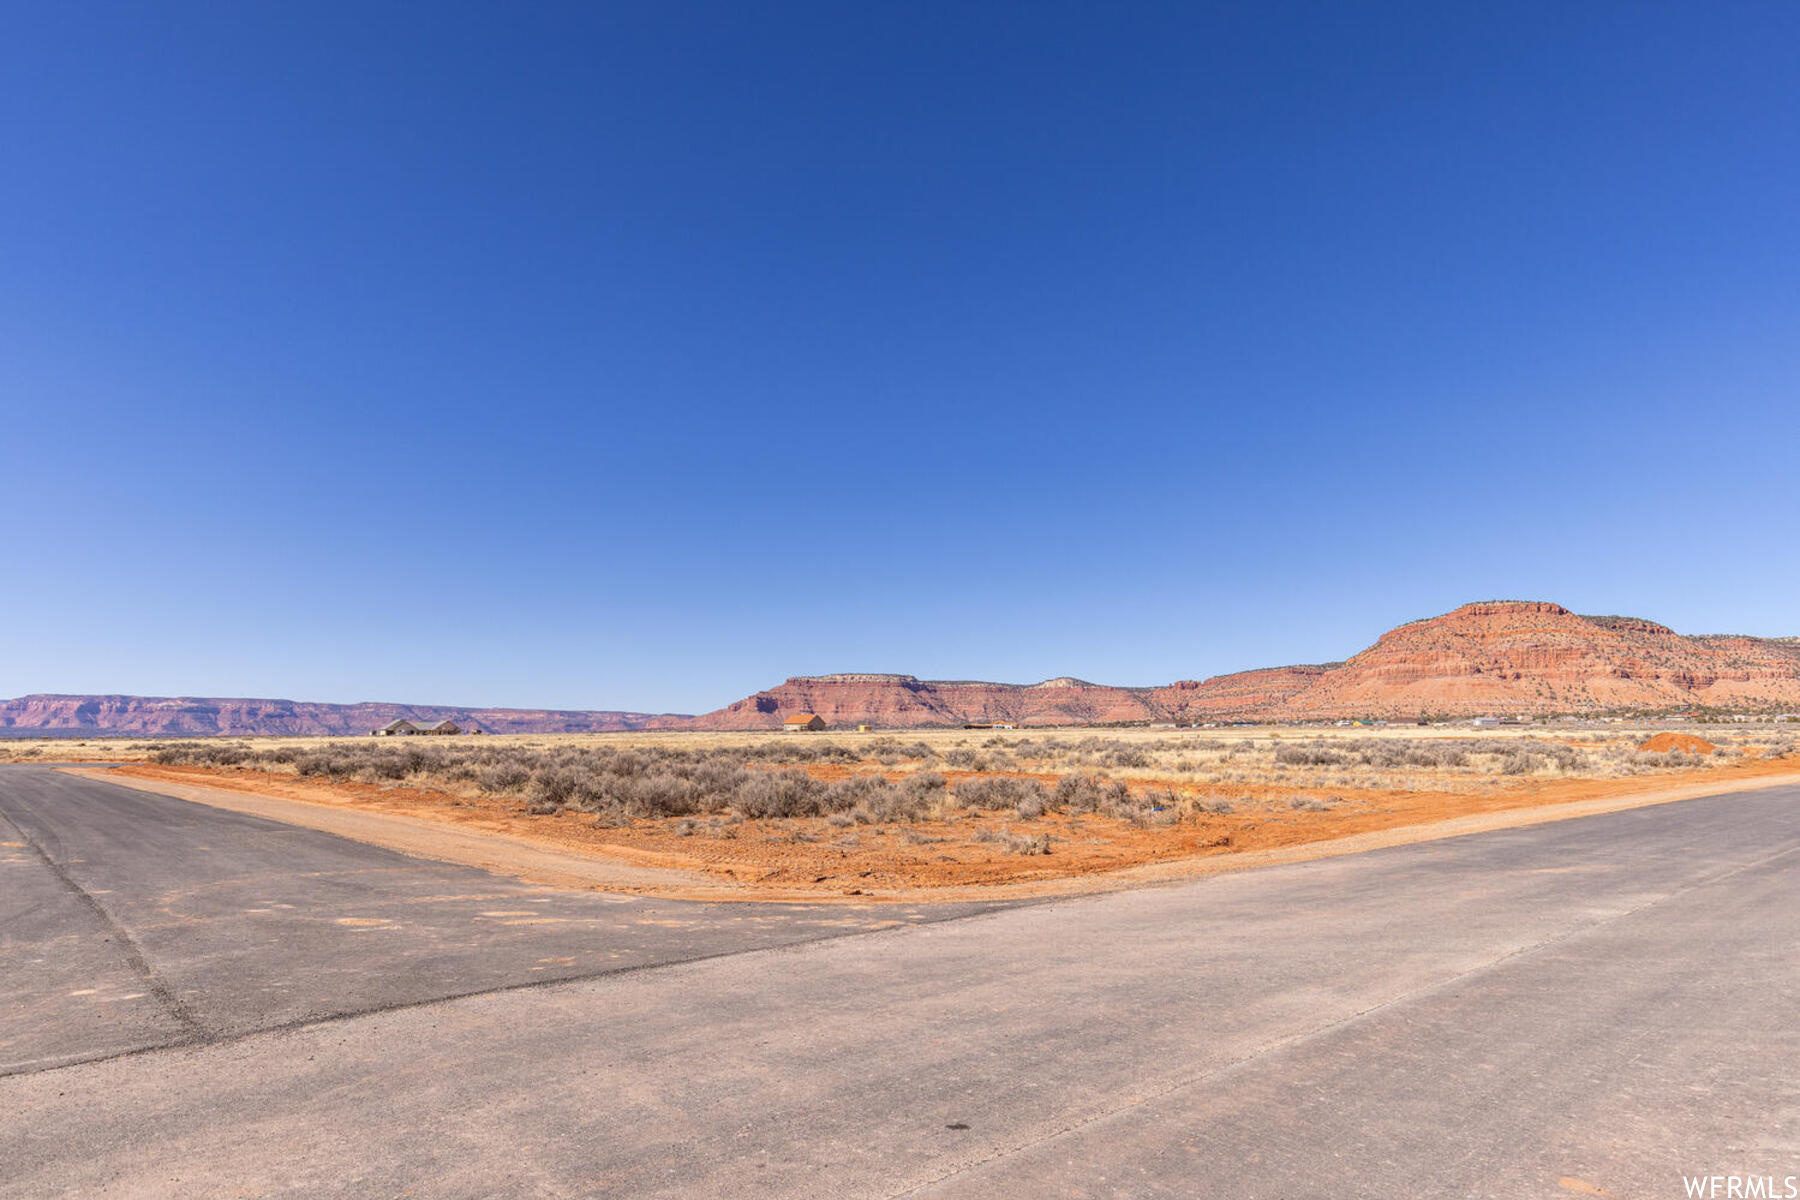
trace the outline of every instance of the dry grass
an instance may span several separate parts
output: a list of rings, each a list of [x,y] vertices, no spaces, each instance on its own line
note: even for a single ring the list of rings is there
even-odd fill
[[[898,894],[1100,875],[1147,864],[1264,852],[1541,806],[1600,803],[1671,788],[1728,790],[1800,770],[1788,727],[1683,727],[1718,742],[1714,755],[1641,752],[1649,728],[1614,726],[1595,729],[1235,729],[1228,731],[940,731],[883,735],[651,734],[393,739],[215,739],[178,743],[131,740],[0,744],[0,751],[37,750],[36,759],[164,759],[123,769],[146,780],[225,789],[319,805],[394,814],[726,878],[760,893]]]

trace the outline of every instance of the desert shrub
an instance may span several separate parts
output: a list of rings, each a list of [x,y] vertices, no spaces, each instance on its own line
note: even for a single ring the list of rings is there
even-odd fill
[[[414,768],[414,761],[407,756],[396,754],[383,754],[364,759],[360,762],[356,772],[359,776],[372,780],[400,780],[410,774]]]
[[[1626,752],[1623,758],[1625,765],[1632,771],[1677,769],[1694,767],[1707,764],[1705,756],[1674,750],[1665,752],[1647,751],[1632,749]]]
[[[1590,756],[1575,747],[1563,745],[1552,745],[1547,748],[1549,756],[1558,770],[1570,773],[1586,771],[1591,769],[1592,763]]]
[[[1096,813],[1111,815],[1129,803],[1129,788],[1123,783],[1104,776],[1096,777],[1078,773],[1064,776],[1059,780],[1052,794],[1051,804],[1058,810],[1076,813]]]
[[[696,786],[712,797],[725,799],[734,794],[750,773],[739,763],[717,759],[708,759],[693,765],[691,777]]]
[[[1499,768],[1502,774],[1519,775],[1534,773],[1545,764],[1544,756],[1525,750],[1511,750],[1499,756]]]
[[[625,790],[624,807],[635,816],[658,817],[682,815],[703,811],[706,806],[706,797],[692,779],[685,778],[671,771],[660,769],[635,778],[631,787]],[[601,797],[607,794],[603,789],[595,793]]]
[[[516,791],[525,785],[532,775],[526,768],[515,762],[499,762],[480,770],[477,783],[483,792],[500,793]]]
[[[1360,764],[1386,770],[1394,770],[1409,767],[1431,769],[1461,768],[1469,766],[1467,750],[1459,743],[1405,742],[1386,740],[1361,740],[1346,749]]]
[[[1056,758],[1066,753],[1069,749],[1069,745],[1057,738],[1023,738],[1009,743],[1009,751],[1016,759],[1028,761],[1043,761]]]
[[[880,737],[864,744],[865,755],[885,765],[895,765],[901,762],[912,761],[923,762],[935,759],[938,755],[929,744],[922,741],[903,743],[893,737]]]
[[[205,743],[189,741],[169,744],[149,755],[152,762],[164,765],[219,766],[254,765],[268,752],[256,752],[241,743]]]
[[[1276,763],[1284,765],[1327,766],[1341,765],[1348,761],[1345,755],[1317,743],[1304,745],[1281,745],[1276,748],[1274,756]]]
[[[824,787],[802,770],[787,770],[754,773],[738,788],[732,803],[734,808],[747,818],[764,818],[812,816],[819,813]]]
[[[531,811],[547,810],[556,811],[567,805],[574,795],[579,781],[578,776],[574,772],[560,768],[544,768],[532,774],[526,789],[526,798]]]
[[[1020,855],[1047,855],[1051,853],[1051,839],[1048,833],[1022,834],[1004,830],[984,830],[974,835],[976,841],[998,844],[1009,853]]]
[[[894,766],[908,762],[926,762],[937,758],[936,754],[927,747],[908,747],[896,746],[876,750],[869,756],[882,766]],[[926,752],[920,753],[920,748]]]
[[[992,810],[1015,807],[1029,800],[1037,804],[1041,813],[1045,793],[1042,785],[1036,779],[1023,779],[1007,776],[966,778],[957,784],[954,795],[959,802],[970,808]]]
[[[869,806],[873,811],[873,805],[879,803],[878,796],[893,789],[884,777],[877,775],[856,775],[833,782],[825,786],[820,802],[823,809],[828,812],[849,812],[861,806]]]
[[[919,821],[930,815],[932,800],[926,792],[902,786],[872,793],[861,801],[851,814],[858,823],[875,825]]]

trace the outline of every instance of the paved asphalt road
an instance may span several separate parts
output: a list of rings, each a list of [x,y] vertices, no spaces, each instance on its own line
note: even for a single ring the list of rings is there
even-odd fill
[[[1800,1176],[1800,789],[1740,793],[1138,891],[984,912],[685,905],[536,889],[195,805],[31,769],[0,769],[0,856],[0,1058],[0,1196],[322,1195],[1463,1197],[1682,1196],[1681,1175]]]
[[[182,1042],[204,1041],[491,990],[581,978],[983,911],[985,906],[911,907],[693,904],[536,887],[461,866],[421,860],[317,832],[33,767],[0,767],[0,1076]]]

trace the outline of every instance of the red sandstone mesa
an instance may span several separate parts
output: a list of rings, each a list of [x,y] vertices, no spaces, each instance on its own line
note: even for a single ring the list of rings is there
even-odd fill
[[[1065,678],[1032,685],[927,681],[904,675],[863,674],[799,677],[689,722],[690,728],[772,729],[790,712],[815,711],[837,727],[862,722],[898,728],[1008,720],[1024,725],[1062,725],[1137,721],[1282,720],[1357,717],[1415,718],[1422,715],[1536,714],[1702,706],[1759,708],[1800,705],[1800,639],[1680,635],[1656,623],[1634,618],[1581,616],[1553,603],[1491,602],[1466,605],[1448,614],[1403,625],[1343,663],[1261,669],[1150,688],[1111,687]]]
[[[432,721],[445,718],[497,733],[599,732],[644,729],[775,730],[793,713],[817,712],[835,729],[865,723],[891,729],[1002,721],[1035,726],[1120,723],[1569,713],[1702,706],[1745,709],[1800,708],[1800,639],[1680,635],[1657,623],[1635,618],[1576,615],[1556,603],[1488,601],[1398,627],[1343,663],[1269,668],[1151,687],[1116,687],[1064,677],[1028,685],[967,681],[929,681],[902,674],[844,674],[794,678],[706,715],[455,708],[371,703],[342,705],[260,700],[39,695],[0,703],[0,729],[135,734],[360,734],[397,718]]]

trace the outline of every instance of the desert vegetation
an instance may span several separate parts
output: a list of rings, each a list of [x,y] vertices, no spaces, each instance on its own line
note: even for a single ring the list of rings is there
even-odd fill
[[[1560,728],[1259,728],[1196,730],[931,730],[892,734],[644,733],[443,738],[101,739],[0,743],[0,757],[26,761],[125,761],[122,775],[406,815],[732,878],[755,888],[853,893],[1050,879],[1180,859],[1289,847],[1463,817],[1587,800],[1605,803],[1665,787],[1800,771],[1792,729],[1773,724],[1706,728],[1704,741],[1690,732],[1612,725]]]
[[[1326,811],[1371,790],[1471,791],[1506,781],[1619,777],[1696,769],[1732,761],[1747,752],[1744,746],[1717,746],[1708,753],[1642,750],[1637,735],[1595,733],[1569,738],[1275,736],[1256,738],[1173,735],[1153,738],[1047,735],[916,738],[787,738],[694,743],[442,741],[330,741],[262,747],[239,741],[178,742],[154,748],[149,760],[163,765],[245,769],[326,781],[407,786],[503,800],[532,815],[586,814],[606,823],[704,817],[689,832],[723,834],[733,821],[826,818],[837,828],[952,820],[965,813],[1002,813],[1023,824],[1051,815],[1097,815],[1147,827],[1178,824],[1241,810]],[[1750,751],[1763,756],[1792,753],[1792,741],[1775,737]]]

